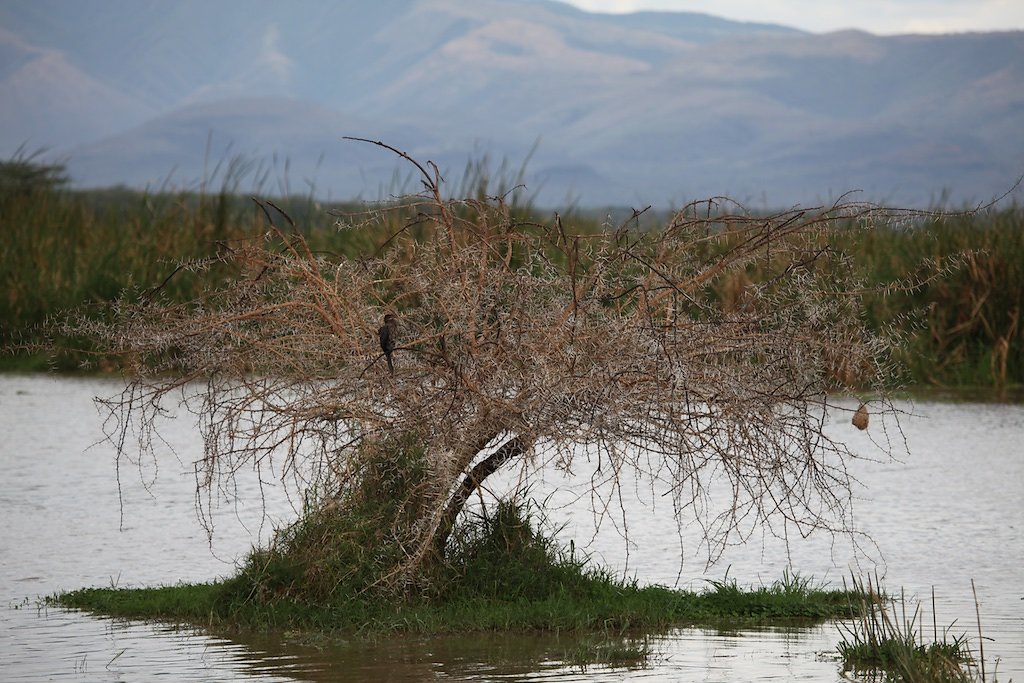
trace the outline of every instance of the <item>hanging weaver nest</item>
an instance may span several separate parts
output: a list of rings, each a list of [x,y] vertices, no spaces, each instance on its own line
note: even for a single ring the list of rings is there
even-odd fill
[[[865,404],[861,403],[854,415],[851,421],[853,425],[862,431],[867,429],[869,424],[869,414]]]

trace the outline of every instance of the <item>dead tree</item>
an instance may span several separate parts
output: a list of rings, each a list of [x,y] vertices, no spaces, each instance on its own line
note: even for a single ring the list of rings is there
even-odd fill
[[[158,294],[116,304],[110,323],[79,321],[75,330],[121,360],[130,376],[124,394],[104,401],[117,419],[112,435],[122,457],[152,447],[151,430],[169,403],[184,400],[199,416],[206,451],[195,465],[200,492],[223,486],[243,467],[284,475],[309,472],[303,483],[330,499],[359,480],[359,449],[390,435],[411,435],[424,449],[427,473],[416,492],[419,514],[400,574],[414,574],[443,548],[461,509],[487,477],[514,462],[546,463],[570,473],[581,459],[599,459],[603,486],[613,493],[625,471],[667,484],[677,519],[692,513],[709,537],[725,539],[743,525],[759,524],[778,533],[851,532],[851,451],[843,433],[825,429],[837,395],[873,396],[866,407],[876,416],[892,408],[882,397],[892,377],[892,341],[868,330],[860,314],[865,287],[849,259],[830,245],[830,230],[868,229],[894,212],[854,202],[757,216],[725,198],[690,203],[657,228],[639,228],[638,213],[616,229],[573,231],[560,217],[541,223],[519,216],[503,198],[445,199],[439,171],[381,143],[406,158],[422,174],[424,193],[344,219],[348,229],[374,231],[379,249],[355,259],[313,253],[299,233],[273,225],[263,238],[233,245],[200,267],[226,267],[207,292],[191,303],[162,303]],[[380,320],[393,311],[401,321],[400,341],[381,353]],[[708,486],[713,477],[729,482],[721,499]]]

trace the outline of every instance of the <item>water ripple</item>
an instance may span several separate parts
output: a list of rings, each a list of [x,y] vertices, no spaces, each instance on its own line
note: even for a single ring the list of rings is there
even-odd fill
[[[484,635],[310,644],[278,634],[217,636],[174,626],[97,618],[76,611],[36,607],[38,596],[89,585],[170,585],[232,574],[236,560],[270,533],[259,506],[221,509],[212,547],[193,513],[194,488],[187,469],[168,454],[159,477],[148,489],[140,485],[138,472],[123,473],[124,529],[110,449],[94,445],[100,436],[91,396],[113,394],[117,384],[97,379],[58,379],[42,376],[0,376],[0,431],[6,438],[0,453],[0,505],[4,520],[0,531],[0,661],[4,681],[216,681],[239,680],[490,681],[841,681],[834,651],[840,635],[834,623],[807,629],[742,630],[684,629],[650,640],[654,653],[647,667],[633,670],[569,666],[564,660],[576,643],[569,637]],[[1024,465],[1018,446],[1024,430],[1024,406],[924,403],[904,425],[912,452],[907,462],[878,465],[857,473],[865,484],[859,504],[859,524],[875,538],[885,562],[852,558],[849,548],[816,537],[787,549],[767,540],[728,550],[714,578],[728,571],[743,584],[776,580],[788,565],[836,583],[854,570],[887,572],[887,582],[929,605],[933,585],[937,595],[939,629],[956,620],[958,632],[974,633],[974,602],[969,580],[975,578],[990,661],[1000,657],[1000,679],[1024,678],[1024,602],[1018,574],[1024,561],[1024,511],[1019,504]],[[701,588],[706,578],[699,562],[678,566],[679,548],[693,548],[693,540],[676,536],[670,513],[652,511],[647,524],[636,526],[629,554],[618,537],[598,537],[590,551],[642,581]],[[191,425],[181,422],[166,434],[185,464],[202,449]],[[570,508],[551,513],[577,539],[589,537],[586,511]],[[267,513],[276,521],[295,514],[282,492],[271,489]]]

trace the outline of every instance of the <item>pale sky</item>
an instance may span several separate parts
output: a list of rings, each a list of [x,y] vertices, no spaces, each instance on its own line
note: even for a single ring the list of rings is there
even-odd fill
[[[663,10],[696,11],[736,20],[775,23],[814,32],[823,32],[853,28],[880,34],[1018,30],[1024,29],[1024,0],[562,0],[583,9],[598,12],[622,13],[640,10]]]

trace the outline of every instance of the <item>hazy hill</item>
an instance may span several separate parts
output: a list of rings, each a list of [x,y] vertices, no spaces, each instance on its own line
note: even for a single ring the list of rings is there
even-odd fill
[[[692,13],[591,14],[548,0],[380,0],[374,3],[307,0],[301,4],[232,0],[107,0],[85,3],[62,0],[8,0],[0,5],[0,152],[49,145],[67,158],[80,184],[197,182],[220,161],[241,153],[276,184],[285,174],[293,189],[305,189],[307,178],[330,197],[373,196],[396,188],[394,161],[378,150],[340,141],[343,134],[385,139],[457,175],[469,158],[485,154],[519,164],[539,140],[527,183],[543,203],[563,204],[568,196],[586,204],[668,202],[725,192],[758,205],[822,201],[848,189],[864,189],[872,199],[925,204],[948,188],[956,202],[999,194],[1024,170],[1024,32],[882,37],[859,32],[814,35],[779,26],[740,23]]]

